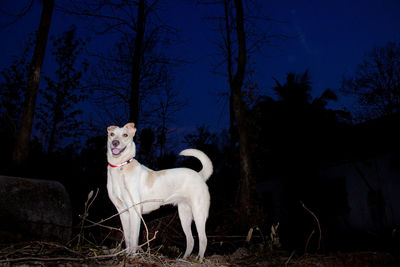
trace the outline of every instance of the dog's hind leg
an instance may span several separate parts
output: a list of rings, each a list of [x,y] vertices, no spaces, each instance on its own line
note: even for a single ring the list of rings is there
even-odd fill
[[[200,262],[204,261],[203,260],[207,245],[207,238],[205,229],[207,217],[207,212],[201,211],[194,211],[194,220],[196,225],[197,233],[198,231],[199,243],[199,254],[198,254]]]
[[[192,212],[191,207],[187,204],[183,202],[178,204],[178,211],[182,227],[186,237],[186,242],[187,242],[186,246],[186,250],[184,255],[183,258],[187,258],[191,253],[193,249],[194,245],[194,241],[191,229],[192,220],[193,220]]]

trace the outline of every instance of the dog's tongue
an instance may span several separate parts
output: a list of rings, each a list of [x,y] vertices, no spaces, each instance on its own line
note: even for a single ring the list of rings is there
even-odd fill
[[[114,148],[113,147],[112,152],[114,155],[118,155],[120,153],[120,149],[116,148]]]

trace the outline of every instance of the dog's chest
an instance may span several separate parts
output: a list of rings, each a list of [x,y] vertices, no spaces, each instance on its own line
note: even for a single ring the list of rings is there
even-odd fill
[[[109,183],[111,183],[111,187],[113,188],[113,191],[117,191],[122,193],[125,191],[131,191],[132,189],[137,187],[137,183],[139,182],[138,175],[136,170],[131,168],[127,168],[127,166],[121,166],[116,168],[112,168],[109,172]]]
[[[109,194],[113,196],[113,197],[120,206],[126,207],[132,205],[133,202],[140,202],[140,195],[137,191],[138,186],[136,185],[137,181],[131,172],[127,172],[124,169],[120,170],[120,166],[109,170],[108,180],[107,187]]]
[[[114,168],[112,168],[111,171],[112,177],[116,176],[122,179],[123,178],[125,179],[129,177],[129,179],[133,180],[135,176],[138,176],[138,170],[137,172],[136,168],[132,168],[132,167],[128,165],[123,165],[125,166],[121,166]]]

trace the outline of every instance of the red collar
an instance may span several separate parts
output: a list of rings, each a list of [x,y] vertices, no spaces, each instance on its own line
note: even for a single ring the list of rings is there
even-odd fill
[[[134,160],[134,158],[133,158],[129,159],[129,160],[117,165],[114,165],[110,163],[108,163],[109,165],[110,166],[114,168],[116,167],[120,167],[128,164]]]

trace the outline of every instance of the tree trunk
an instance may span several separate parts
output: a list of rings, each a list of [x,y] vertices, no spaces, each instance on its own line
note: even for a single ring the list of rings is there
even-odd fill
[[[134,52],[132,60],[131,85],[131,93],[129,107],[129,120],[137,125],[138,124],[139,116],[140,105],[139,96],[140,82],[141,66],[143,54],[143,47],[145,28],[145,0],[139,0],[137,14],[137,25],[135,42],[134,47]]]
[[[54,0],[43,0],[43,6],[40,23],[36,35],[36,44],[31,63],[29,68],[27,89],[25,94],[23,115],[22,116],[20,128],[15,141],[13,153],[13,160],[16,165],[20,165],[24,163],[29,153],[29,147],[32,128],[39,83],[42,65],[43,64],[51,21],[54,5]]]
[[[250,222],[252,212],[253,208],[253,203],[251,195],[251,188],[254,182],[252,171],[251,156],[250,146],[248,142],[248,133],[246,125],[245,116],[245,110],[243,101],[238,94],[233,94],[233,102],[234,118],[235,116],[237,134],[239,146],[240,168],[240,178],[238,188],[237,201],[240,214],[240,223],[242,227],[247,227]]]
[[[242,227],[248,227],[250,222],[252,208],[251,187],[254,181],[252,172],[251,155],[250,147],[248,141],[248,132],[246,124],[246,113],[245,104],[242,98],[242,88],[245,76],[247,59],[245,30],[244,29],[244,14],[242,0],[235,0],[236,20],[236,29],[238,46],[237,69],[235,74],[230,81],[231,97],[230,105],[235,123],[236,132],[239,144],[240,168],[240,176],[237,199],[239,207],[240,216],[239,221]]]
[[[231,24],[230,8],[229,4],[230,0],[225,0],[224,3],[225,22],[226,38],[226,42],[227,62],[227,66],[228,78],[230,86],[233,80],[233,57],[231,32],[231,28],[232,22]],[[229,131],[231,138],[231,145],[234,146],[236,142],[237,132],[235,124],[235,120],[233,106],[233,95],[231,92],[229,101],[230,105],[229,104],[230,113],[229,111],[230,117],[230,124]]]

